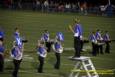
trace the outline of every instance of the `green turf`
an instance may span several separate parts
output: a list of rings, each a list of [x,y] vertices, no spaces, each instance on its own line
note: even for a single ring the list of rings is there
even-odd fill
[[[100,29],[104,32],[106,30],[108,30],[112,39],[115,39],[114,32],[115,34],[115,22],[115,17],[111,17],[91,16],[81,16],[77,14],[73,14],[55,13],[50,14],[46,13],[42,13],[29,11],[16,11],[0,10],[0,26],[2,26],[4,30],[6,35],[5,36],[6,58],[9,58],[9,53],[12,46],[13,36],[14,28],[18,26],[20,29],[21,35],[26,37],[29,41],[26,45],[25,43],[25,48],[24,55],[29,55],[35,59],[33,60],[28,60],[24,59],[21,64],[21,67],[19,75],[21,77],[68,77],[69,74],[71,69],[73,68],[74,62],[71,61],[66,58],[74,54],[74,51],[64,51],[61,58],[62,58],[61,70],[55,70],[53,67],[53,66],[55,62],[55,57],[53,52],[47,54],[49,55],[47,56],[44,68],[44,74],[40,74],[36,72],[36,67],[37,69],[38,63],[37,56],[35,48],[37,43],[36,43],[38,39],[40,39],[41,34],[45,28],[46,29],[49,30],[50,34],[51,34],[51,38],[54,38],[56,33],[56,32],[60,31],[64,33],[65,38],[64,45],[65,48],[69,47],[73,47],[73,36],[71,32],[69,31],[68,26],[68,25],[73,23],[73,18],[77,17],[80,18],[82,26],[83,26],[84,34],[84,36],[88,38],[88,37],[91,32],[91,31],[95,31],[96,29]],[[115,42],[111,43],[111,54],[108,54],[100,55],[96,57],[92,57],[89,53],[91,51],[90,49],[87,51],[82,53],[82,55],[89,56],[90,56],[97,70],[114,70],[115,68],[115,47]],[[12,61],[8,61],[10,62],[5,62],[5,71],[2,73],[0,73],[0,77],[11,77],[11,74],[13,67]],[[101,74],[100,77],[115,77],[114,75]],[[91,44],[87,44],[84,46],[91,46]]]

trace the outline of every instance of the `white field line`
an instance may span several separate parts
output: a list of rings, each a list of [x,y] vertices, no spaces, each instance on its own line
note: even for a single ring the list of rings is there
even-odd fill
[[[33,59],[34,61],[34,58],[29,56],[30,55],[24,55],[23,60],[23,61],[32,62],[33,62]],[[13,61],[12,58],[8,58],[10,59],[6,58],[5,61],[6,62],[12,62]],[[73,64],[60,64],[62,65],[69,66],[67,65],[72,66],[73,66]],[[35,61],[34,62],[39,62],[37,60]],[[47,63],[47,61],[44,62]]]
[[[39,74],[43,75],[41,74],[45,75],[52,76],[52,77],[57,76],[59,75],[49,73],[45,72],[47,73],[38,73],[34,71],[33,72],[31,71],[20,70],[19,72],[21,73],[25,73],[34,74]]]
[[[46,71],[45,73],[37,73],[37,71],[33,70],[34,71],[30,71],[26,70],[28,71],[24,70],[19,70],[20,75],[21,73],[30,74],[31,74],[44,75],[50,77],[48,76],[55,77],[62,77],[64,76],[60,76],[59,73],[60,72],[57,73],[53,73],[55,74],[51,73],[50,73]],[[14,70],[7,70],[3,73],[11,72]]]
[[[28,55],[24,55],[23,57],[23,61],[32,61],[34,58]],[[6,62],[12,61],[12,58],[10,57],[8,58],[6,58],[5,61]]]
[[[84,46],[83,49],[83,51],[88,51],[86,50],[91,49],[91,46]],[[72,48],[68,47],[66,48],[64,48],[64,50],[69,51],[70,50],[74,50],[74,48],[70,47]]]
[[[74,47],[64,47],[64,50],[70,51],[68,50],[74,50]],[[84,50],[91,49],[91,46],[83,46],[83,48]],[[23,50],[25,51],[29,51],[31,50],[25,49]],[[10,51],[10,49],[6,49],[6,51]],[[27,56],[28,58],[28,55],[24,55]]]

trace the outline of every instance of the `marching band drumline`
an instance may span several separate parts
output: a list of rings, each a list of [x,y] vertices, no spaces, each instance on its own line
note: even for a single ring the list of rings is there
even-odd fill
[[[99,52],[103,53],[103,45],[106,45],[106,49],[105,52],[110,53],[110,47],[109,43],[113,40],[110,40],[109,34],[106,32],[103,38],[99,29],[98,31],[97,29],[96,33],[92,33],[89,40],[85,39],[83,36],[83,34],[82,25],[78,22],[80,21],[79,19],[75,19],[75,21],[74,25],[69,25],[70,30],[72,31],[74,35],[73,34],[74,38],[74,45],[75,53],[74,57],[80,57],[81,55],[81,53],[80,53],[82,49],[84,43],[89,43],[89,41],[92,43],[92,55],[95,56],[96,56],[98,52],[99,53],[98,49],[102,50]],[[44,61],[47,56],[48,52],[50,52],[51,48],[52,48],[55,54],[56,58],[56,62],[54,66],[55,69],[59,69],[60,67],[61,60],[60,62],[61,53],[63,53],[64,49],[63,45],[62,44],[65,39],[64,40],[64,36],[62,32],[57,32],[55,37],[54,39],[50,39],[50,35],[48,31],[49,30],[44,30],[44,32],[41,37],[40,40],[38,40],[36,51],[37,51],[38,58],[39,62],[38,71],[39,73],[43,73],[43,69]],[[28,42],[28,40],[24,39],[23,40],[20,36],[19,29],[17,28],[15,28],[14,39],[13,44],[13,48],[12,48],[10,53],[12,58],[13,58],[14,68],[13,73],[12,71],[12,76],[15,77],[17,77],[18,71],[20,66],[21,60],[22,62],[24,47],[24,43]],[[0,58],[2,56],[3,59],[3,53],[5,48],[4,47],[2,43],[1,42],[3,42],[4,38],[3,39],[4,35],[4,33],[0,33],[3,35],[0,35]],[[3,70],[2,66],[0,70],[0,71]],[[75,27],[72,27],[73,26]]]

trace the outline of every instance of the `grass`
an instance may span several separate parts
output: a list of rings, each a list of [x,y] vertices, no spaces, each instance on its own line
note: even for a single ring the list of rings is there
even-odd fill
[[[67,77],[74,66],[74,62],[69,60],[68,61],[68,57],[73,55],[74,53],[74,51],[64,51],[64,52],[61,57],[62,64],[61,65],[61,69],[59,70],[55,70],[53,67],[53,66],[55,62],[55,57],[53,52],[49,53],[46,59],[44,69],[45,74],[40,74],[36,72],[36,68],[37,68],[39,62],[38,61],[36,51],[35,49],[37,40],[41,38],[40,37],[44,29],[48,29],[52,38],[54,38],[56,33],[56,32],[60,31],[64,33],[65,38],[64,45],[65,48],[69,47],[73,47],[73,36],[71,32],[69,31],[68,26],[68,25],[73,23],[73,18],[77,17],[80,18],[81,22],[82,26],[83,24],[84,36],[88,38],[88,37],[91,32],[91,31],[95,31],[96,29],[100,29],[104,32],[106,30],[108,30],[110,34],[111,38],[111,39],[115,39],[114,32],[115,34],[115,25],[114,20],[115,22],[115,17],[111,17],[93,16],[83,16],[76,14],[52,13],[43,13],[28,11],[16,11],[4,10],[0,10],[0,27],[2,27],[4,29],[5,33],[5,48],[6,46],[5,57],[6,59],[10,59],[12,61],[5,61],[5,71],[2,73],[0,73],[0,77],[11,77],[11,73],[13,68],[12,60],[9,55],[10,50],[12,46],[13,36],[14,28],[18,26],[20,29],[21,35],[27,38],[29,41],[26,45],[25,43],[25,48],[24,55],[28,55],[31,57],[33,57],[33,59],[23,59],[20,70],[19,75],[21,77]],[[113,41],[111,44],[111,54],[108,54],[100,55],[96,57],[93,57],[88,53],[92,50],[90,49],[87,51],[82,53],[82,55],[86,56],[90,56],[97,70],[114,70],[115,68],[115,59],[114,61],[115,55],[115,44]],[[115,77],[114,75],[104,74],[100,74],[100,77]],[[87,46],[91,46],[91,44],[86,44],[85,47]]]

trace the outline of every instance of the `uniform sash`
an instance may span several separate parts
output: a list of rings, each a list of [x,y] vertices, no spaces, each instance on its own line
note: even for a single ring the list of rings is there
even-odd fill
[[[13,47],[11,51],[11,57],[17,60],[21,60],[22,58],[22,52],[19,47],[15,46],[17,47]]]
[[[47,56],[47,52],[45,48],[46,47],[43,47],[39,46],[37,50],[39,55],[42,57],[46,57]]]
[[[58,32],[56,36],[59,41],[64,41],[64,37],[63,33],[59,32]]]
[[[63,48],[61,44],[62,43],[56,42],[52,45],[53,50],[57,53],[62,53],[63,52]]]

